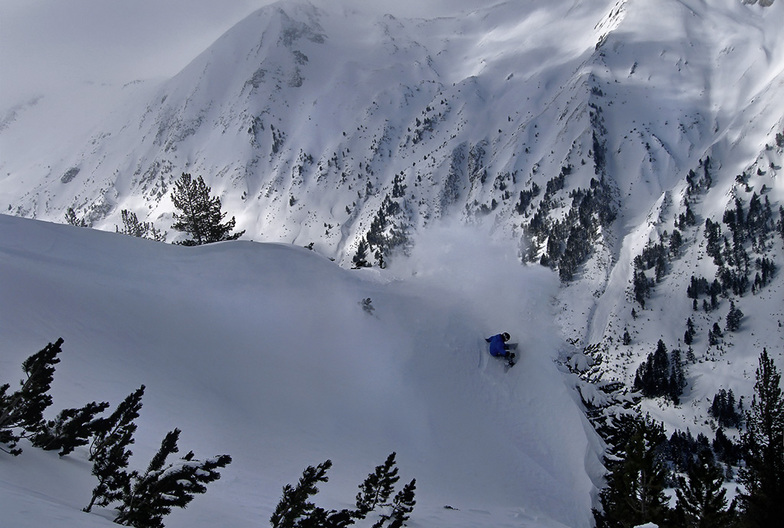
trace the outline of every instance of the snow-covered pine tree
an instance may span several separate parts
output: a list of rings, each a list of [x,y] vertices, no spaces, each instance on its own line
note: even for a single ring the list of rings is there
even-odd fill
[[[103,507],[122,498],[123,491],[130,486],[130,475],[126,470],[132,453],[128,447],[135,442],[133,436],[137,427],[134,421],[139,415],[139,411],[142,406],[141,400],[146,386],[142,385],[122,401],[109,417],[99,421],[96,433],[90,448],[90,458],[93,462],[92,474],[98,479],[98,484],[93,490],[91,500],[84,511],[89,512],[94,504]]]
[[[175,222],[171,228],[188,234],[192,237],[180,243],[183,245],[192,246],[222,241],[235,240],[241,236],[244,232],[231,233],[237,223],[234,217],[223,223],[226,213],[221,211],[221,202],[219,197],[210,196],[211,189],[206,185],[201,176],[194,181],[189,173],[182,173],[181,177],[175,183],[175,188],[172,193],[172,201],[175,207],[179,212],[174,213]]]
[[[707,449],[698,453],[697,460],[690,464],[687,471],[688,480],[682,476],[678,476],[676,489],[677,503],[673,519],[677,525],[686,528],[729,528],[735,524],[734,502],[729,510],[724,485],[724,473],[720,466],[714,462],[712,453]]]
[[[755,390],[750,409],[746,415],[746,431],[742,434],[743,456],[746,465],[739,470],[738,481],[746,488],[738,496],[745,526],[761,528],[778,525],[784,517],[784,400],[780,384],[781,376],[766,349],[762,350],[756,372]]]
[[[59,455],[63,456],[70,453],[78,446],[86,445],[95,432],[97,421],[94,417],[108,408],[109,402],[91,402],[81,408],[63,409],[54,420],[47,421],[31,438],[32,444],[45,450],[61,449]]]
[[[195,494],[205,493],[207,489],[205,484],[220,479],[219,469],[223,468],[231,462],[230,455],[221,455],[202,461],[195,459],[192,451],[175,463],[165,464],[168,456],[179,451],[177,444],[181,430],[175,429],[166,435],[159,450],[154,456],[144,474],[133,472],[131,476],[131,483],[124,492],[118,515],[115,519],[116,523],[139,528],[163,528],[163,518],[175,507],[183,508],[193,500]]]
[[[55,369],[54,365],[60,361],[57,356],[61,351],[63,339],[59,338],[54,344],[50,343],[42,350],[26,359],[22,364],[22,368],[27,378],[21,382],[21,389],[7,396],[8,384],[0,386],[0,441],[9,448],[2,450],[14,455],[20,454],[21,450],[16,447],[18,440],[26,433],[34,434],[38,432],[44,421],[42,412],[52,404],[52,398],[48,393],[52,382]]]

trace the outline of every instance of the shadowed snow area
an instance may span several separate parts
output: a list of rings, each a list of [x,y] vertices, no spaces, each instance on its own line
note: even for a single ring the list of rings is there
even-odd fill
[[[549,310],[558,282],[546,269],[523,267],[478,230],[436,228],[417,244],[410,259],[391,270],[346,270],[313,252],[295,246],[234,242],[194,248],[166,245],[108,233],[0,216],[0,321],[2,382],[16,382],[24,359],[61,335],[65,340],[55,376],[50,414],[94,400],[108,400],[113,406],[143,383],[147,386],[130,467],[143,470],[167,430],[182,428],[180,448],[203,457],[226,452],[235,459],[207,494],[166,518],[166,526],[264,526],[286,483],[295,482],[305,466],[333,459],[330,481],[315,498],[318,505],[337,508],[350,505],[363,478],[395,450],[403,481],[417,478],[417,505],[409,526],[589,526],[597,449],[574,395],[552,361],[560,347]],[[20,457],[0,456],[0,507],[13,526],[110,526],[111,512],[81,513],[95,484],[83,448],[64,458],[27,446]],[[520,364],[505,374],[502,364],[487,356],[484,336],[507,330],[522,344]],[[372,314],[360,304],[370,297]]]

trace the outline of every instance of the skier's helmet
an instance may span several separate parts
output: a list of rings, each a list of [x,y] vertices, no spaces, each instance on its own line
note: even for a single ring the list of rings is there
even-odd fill
[[[504,341],[509,341],[511,337],[509,333],[505,332],[502,335]]]

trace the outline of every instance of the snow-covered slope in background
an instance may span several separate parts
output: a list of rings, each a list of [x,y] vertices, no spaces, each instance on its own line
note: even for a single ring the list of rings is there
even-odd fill
[[[451,272],[410,274],[437,257],[423,252],[398,274],[344,270],[316,253],[290,246],[240,242],[188,248],[1,215],[0,220],[0,327],[4,383],[16,380],[22,360],[61,335],[65,340],[54,383],[52,413],[97,399],[115,404],[143,383],[147,386],[131,465],[143,469],[167,430],[182,428],[181,447],[203,456],[229,452],[235,459],[207,494],[166,519],[167,526],[261,526],[269,518],[284,484],[295,481],[306,465],[333,459],[330,481],[316,498],[324,507],[352,505],[358,483],[393,450],[404,480],[417,479],[417,508],[409,526],[588,526],[600,447],[567,382],[551,361],[561,345],[546,310],[541,310],[558,288],[552,273],[537,267],[521,270],[515,260],[468,232],[450,242]],[[9,527],[112,525],[82,511],[95,484],[83,449],[59,461],[57,455],[27,447],[20,457],[0,456],[0,505]],[[519,365],[505,374],[501,363],[486,357],[484,336],[504,329],[517,336],[528,335]],[[504,279],[502,288],[477,278],[476,265]],[[370,297],[372,315],[359,304]]]

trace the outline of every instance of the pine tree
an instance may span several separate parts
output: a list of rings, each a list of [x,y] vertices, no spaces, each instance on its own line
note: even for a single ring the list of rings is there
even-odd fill
[[[678,229],[674,229],[670,241],[669,251],[671,257],[676,257],[680,254],[680,249],[683,243],[683,238],[680,231]]]
[[[385,504],[389,499],[399,478],[395,460],[396,453],[392,452],[388,457],[384,464],[376,467],[374,473],[370,474],[367,478],[360,486],[360,493],[357,494],[356,501],[356,506],[358,511],[365,515],[376,508],[376,506]]]
[[[635,269],[633,276],[633,288],[635,299],[644,310],[645,306],[645,300],[650,297],[650,292],[653,286],[653,279],[648,279],[643,271]]]
[[[175,429],[166,435],[159,450],[154,456],[144,474],[133,472],[131,476],[131,485],[125,490],[119,510],[119,514],[115,519],[116,523],[139,528],[163,528],[163,517],[171,512],[174,507],[185,508],[193,499],[195,494],[205,493],[207,489],[205,485],[220,478],[219,469],[228,465],[231,461],[230,455],[221,455],[202,461],[196,460],[192,451],[175,463],[165,464],[168,456],[179,451],[177,444],[181,430]]]
[[[173,214],[176,221],[172,226],[173,229],[187,233],[192,237],[180,243],[184,245],[191,246],[238,239],[245,231],[230,234],[237,222],[233,216],[229,221],[222,223],[226,213],[221,212],[221,203],[220,198],[210,196],[211,189],[206,185],[201,176],[194,181],[189,173],[182,173],[181,177],[175,183],[175,188],[172,193],[172,201],[175,207],[179,212]]]
[[[61,361],[56,357],[61,351],[62,337],[54,343],[50,343],[42,350],[26,359],[22,364],[22,368],[27,378],[21,382],[21,388],[12,394],[6,395],[9,385],[0,386],[0,441],[8,446],[8,452],[17,456],[22,450],[16,448],[17,443],[24,433],[36,434],[44,423],[43,411],[51,405],[53,399],[48,393],[52,382],[55,369],[54,365]],[[22,430],[21,434],[18,429]]]
[[[648,355],[647,360],[642,363],[637,370],[634,382],[633,389],[641,392],[645,397],[653,397],[666,395],[670,394],[670,362],[667,347],[661,339],[658,341],[656,351]]]
[[[104,450],[95,458],[91,472],[98,479],[98,483],[92,492],[90,503],[83,510],[89,513],[94,505],[104,507],[122,498],[124,490],[128,489],[131,484],[131,476],[126,470],[132,452],[126,447],[133,442],[133,438],[129,436]]]
[[[779,211],[779,219],[777,223],[777,227],[780,237],[781,235],[782,240],[784,240],[784,205],[781,205]]]
[[[391,505],[391,512],[381,516],[380,520],[372,528],[379,528],[383,527],[385,522],[389,521],[389,528],[401,528],[409,518],[412,511],[416,503],[415,499],[416,479],[405,485],[403,489],[397,493]]]
[[[93,505],[106,506],[113,502],[121,499],[124,491],[130,486],[131,476],[126,470],[132,453],[128,447],[135,442],[133,436],[137,427],[134,421],[139,415],[139,411],[142,406],[141,399],[145,389],[143,385],[121,402],[111,416],[102,420],[97,424],[96,433],[90,448],[90,459],[93,463],[92,473],[98,480],[98,485],[93,489],[91,501],[84,510],[89,512]]]
[[[690,464],[688,470],[688,480],[681,476],[677,477],[678,486],[676,489],[677,501],[675,517],[678,521],[678,526],[685,528],[728,528],[734,524],[734,504],[728,511],[727,506],[726,489],[723,488],[724,476],[722,469],[713,460],[713,456],[709,450],[698,453],[698,459]]]
[[[109,407],[109,402],[91,402],[81,408],[63,409],[54,420],[47,421],[31,438],[32,444],[45,450],[53,450],[60,449],[59,455],[63,456],[70,453],[78,446],[86,445],[95,432],[96,422],[95,416]]]
[[[415,480],[408,484],[389,501],[399,478],[393,451],[387,458],[384,464],[376,467],[359,487],[359,492],[356,497],[356,509],[326,510],[316,505],[308,499],[318,492],[317,483],[329,481],[326,473],[332,466],[330,459],[315,467],[308,465],[296,486],[286,485],[283,489],[283,495],[270,519],[272,528],[344,528],[353,524],[358,520],[365,519],[369,513],[378,508],[388,508],[388,512],[380,515],[373,528],[380,528],[386,526],[390,528],[399,528],[403,526],[414,506]]]
[[[69,207],[65,214],[65,219],[66,223],[73,226],[82,227],[87,227],[87,223],[86,223],[85,219],[78,219],[75,211],[73,207]]]
[[[361,239],[358,245],[357,251],[352,260],[354,264],[355,268],[369,267],[369,263],[367,262],[368,252],[368,244],[365,239]]]
[[[736,444],[725,434],[724,429],[720,427],[716,432],[715,438],[712,444],[712,448],[715,454],[717,459],[731,466],[736,466],[741,456],[741,448]]]
[[[711,330],[709,330],[708,340],[710,346],[714,346],[720,344],[722,337],[723,339],[723,334],[720,327],[718,323],[714,323],[714,324]]]
[[[740,327],[741,321],[744,316],[743,312],[740,309],[736,308],[734,301],[731,301],[731,305],[730,310],[726,317],[726,330],[732,332],[736,332]]]
[[[742,419],[741,415],[738,411],[732,389],[728,391],[724,389],[720,389],[716,394],[708,411],[712,416],[716,418],[720,426],[727,427],[739,427]]]
[[[162,233],[150,222],[140,222],[135,213],[124,209],[121,212],[123,227],[121,231],[116,225],[116,232],[140,238],[145,238],[157,241],[164,241],[166,237],[166,233]]]
[[[681,351],[678,349],[674,349],[670,355],[670,368],[671,370],[669,380],[667,385],[668,387],[667,395],[676,405],[680,403],[679,399],[686,385],[686,381],[681,356]]]
[[[146,387],[142,384],[138,389],[125,398],[108,418],[100,420],[96,425],[96,432],[90,448],[90,461],[102,455],[102,451],[108,450],[114,445],[126,438],[132,437],[137,427],[134,421],[139,416],[139,412],[142,407],[142,399]]]
[[[606,439],[611,446],[605,461],[608,472],[606,477],[607,486],[601,490],[599,498],[602,510],[593,510],[598,528],[626,528],[649,522],[660,523],[665,521],[669,513],[665,492],[666,468],[663,463],[660,451],[666,441],[662,426],[647,418],[636,415],[623,415],[614,420],[613,430]]]
[[[673,433],[666,446],[666,455],[668,459],[672,464],[674,469],[680,472],[686,472],[697,455],[704,452],[710,452],[711,448],[707,437],[700,432],[695,440],[688,428],[686,433],[676,430]]]
[[[687,345],[692,345],[696,332],[692,319],[689,317],[687,320],[687,328],[684,334],[684,343]]]
[[[294,528],[300,525],[301,519],[309,517],[316,509],[315,504],[309,501],[309,497],[318,493],[317,483],[329,481],[326,472],[332,467],[332,463],[329,459],[315,467],[309,465],[304,471],[296,487],[288,484],[283,487],[283,495],[270,519],[271,527],[276,528]]]
[[[746,415],[746,430],[742,436],[742,441],[745,464],[739,471],[738,480],[746,488],[739,495],[741,509],[744,515],[744,523],[751,527],[768,527],[778,525],[784,517],[784,401],[780,384],[781,376],[765,348],[759,357],[759,366],[756,371],[755,391],[750,408]]]

